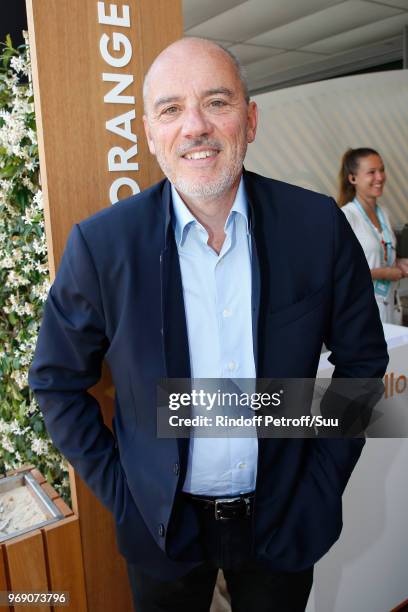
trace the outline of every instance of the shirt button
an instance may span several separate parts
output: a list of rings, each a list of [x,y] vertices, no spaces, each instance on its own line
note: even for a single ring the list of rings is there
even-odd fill
[[[179,463],[175,462],[173,465],[173,471],[175,475],[179,475],[180,467],[179,468]]]
[[[228,370],[232,371],[235,370],[236,366],[236,363],[234,361],[230,361],[228,364]]]
[[[163,524],[159,524],[158,531],[158,533],[160,537],[164,537],[165,533],[165,528]]]
[[[233,312],[229,309],[224,309],[222,313],[223,317],[226,318],[230,317],[232,313]]]
[[[246,464],[245,462],[242,462],[238,463],[238,468],[242,470],[242,469],[246,468]]]

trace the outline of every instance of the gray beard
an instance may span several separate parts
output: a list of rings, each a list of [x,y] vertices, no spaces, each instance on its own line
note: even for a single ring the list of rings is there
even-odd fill
[[[242,171],[246,148],[240,156],[239,154],[228,167],[224,168],[220,176],[211,182],[196,182],[192,179],[187,180],[174,174],[171,169],[166,163],[162,155],[156,155],[159,164],[163,172],[168,179],[174,186],[180,194],[184,194],[186,197],[207,198],[219,197],[228,191],[233,185]]]
[[[191,197],[207,199],[221,196],[231,189],[242,171],[247,145],[243,138],[241,145],[235,152],[234,158],[230,162],[222,171],[220,176],[211,181],[194,182],[194,179],[184,179],[176,175],[171,166],[167,162],[161,148],[157,147],[156,154],[156,158],[163,172],[168,179],[174,186],[180,194],[184,194],[187,197]],[[206,145],[220,149],[222,148],[218,141],[203,137],[188,143],[178,149],[177,154],[182,155],[193,147]]]
[[[190,180],[185,180],[182,178],[176,176],[172,183],[178,192],[188,197],[205,198],[210,198],[217,197],[228,191],[234,184],[239,173],[240,172],[224,172],[217,180],[210,182],[198,182],[196,183]]]

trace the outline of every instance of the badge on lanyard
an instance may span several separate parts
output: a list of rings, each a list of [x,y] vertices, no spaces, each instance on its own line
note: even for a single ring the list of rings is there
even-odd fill
[[[354,202],[367,222],[371,230],[375,237],[379,242],[381,247],[380,255],[381,259],[381,267],[386,267],[391,265],[392,253],[392,241],[390,233],[383,214],[381,210],[377,205],[376,209],[377,215],[381,226],[382,236],[381,238],[379,234],[370,220],[366,212],[358,200],[354,198]],[[375,294],[385,298],[389,293],[391,285],[391,281],[377,279],[374,282],[374,288]]]
[[[388,294],[390,289],[391,283],[391,281],[377,279],[377,280],[374,281],[374,290],[376,294],[381,296],[385,298]]]

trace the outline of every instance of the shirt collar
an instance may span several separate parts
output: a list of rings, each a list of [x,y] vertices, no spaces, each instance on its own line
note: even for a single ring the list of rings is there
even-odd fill
[[[177,246],[181,247],[185,239],[187,227],[195,223],[199,224],[199,222],[189,210],[172,184],[171,186],[172,202],[174,211],[173,224]],[[233,217],[233,213],[241,215],[244,218],[247,235],[249,232],[248,207],[248,203],[242,176],[241,177],[239,185],[234,202],[226,221],[225,228],[227,227]]]

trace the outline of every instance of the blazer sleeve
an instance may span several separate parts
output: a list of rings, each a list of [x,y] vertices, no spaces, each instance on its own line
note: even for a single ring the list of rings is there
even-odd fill
[[[109,344],[105,334],[105,323],[96,269],[79,226],[73,226],[55,281],[51,288],[46,304],[33,362],[29,374],[29,381],[44,417],[45,423],[54,444],[64,455],[101,501],[114,513],[121,510],[115,506],[119,484],[123,484],[123,476],[118,457],[114,436],[104,424],[98,401],[86,391],[100,379],[103,358]]]
[[[355,429],[361,437],[331,438],[319,438],[314,447],[314,469],[322,471],[330,481],[337,483],[338,491],[343,492],[365,443],[364,430],[370,419],[372,409],[381,396],[384,388],[382,380],[388,363],[387,347],[377,305],[374,295],[372,279],[364,253],[344,214],[333,201],[334,228],[333,281],[332,312],[325,343],[331,353],[329,360],[335,367],[331,383],[320,405],[322,415],[328,417],[341,416],[343,434],[350,436]],[[346,395],[338,392],[338,386],[342,383],[337,379],[352,379]]]
[[[335,367],[333,378],[380,378],[384,376],[388,361],[387,347],[376,301],[370,271],[362,248],[342,211],[333,202],[334,227],[333,290],[332,313],[327,335],[324,341],[331,354],[329,360]]]

